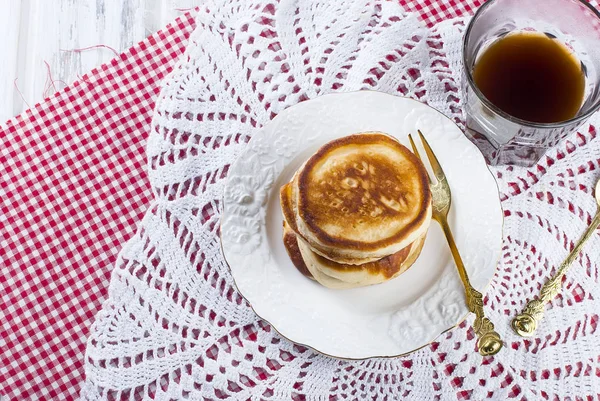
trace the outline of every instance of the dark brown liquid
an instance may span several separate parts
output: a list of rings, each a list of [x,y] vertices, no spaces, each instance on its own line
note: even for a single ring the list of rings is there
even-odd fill
[[[532,122],[549,123],[567,120],[575,116],[581,105],[584,93],[585,78],[579,62],[564,45],[542,34],[532,33],[518,33],[508,35],[494,43],[481,55],[474,68],[473,74],[476,85],[490,102],[512,116]]]

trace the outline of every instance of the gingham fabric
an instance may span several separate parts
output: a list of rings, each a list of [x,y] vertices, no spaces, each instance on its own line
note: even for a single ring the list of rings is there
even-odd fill
[[[87,331],[105,296],[111,270],[121,244],[131,236],[148,205],[151,194],[145,170],[145,142],[154,104],[162,80],[185,49],[187,38],[195,26],[191,14],[186,14],[164,29],[129,49],[111,62],[96,69],[51,98],[0,126],[0,160],[2,168],[0,191],[0,297],[0,392],[9,400],[71,399],[77,396],[83,376],[83,361]]]
[[[83,365],[86,337],[94,317],[105,297],[111,270],[121,246],[132,235],[152,196],[146,173],[145,145],[154,103],[162,79],[171,69],[185,48],[187,38],[195,27],[191,14],[186,14],[166,28],[126,51],[113,61],[98,68],[51,98],[0,126],[2,175],[0,190],[0,297],[0,395],[9,400],[71,399],[76,397],[84,376]],[[400,2],[405,9],[416,13],[429,26],[445,19],[473,12],[482,2],[470,1],[449,1]]]

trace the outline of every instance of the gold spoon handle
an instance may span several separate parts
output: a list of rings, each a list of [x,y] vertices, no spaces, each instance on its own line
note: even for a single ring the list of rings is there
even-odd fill
[[[528,302],[522,312],[513,319],[512,324],[513,330],[518,334],[524,337],[529,337],[533,335],[539,323],[543,317],[546,303],[552,300],[561,290],[562,279],[580,252],[586,242],[600,224],[600,210],[598,210],[590,225],[585,232],[572,251],[561,265],[554,276],[551,277],[542,287],[539,298]]]
[[[500,335],[495,331],[493,323],[485,316],[483,306],[483,297],[481,293],[472,287],[461,257],[459,253],[449,226],[445,219],[438,219],[443,230],[447,240],[465,290],[468,310],[476,315],[473,327],[478,338],[478,343],[479,353],[484,356],[489,355],[493,355],[499,352],[503,345]]]

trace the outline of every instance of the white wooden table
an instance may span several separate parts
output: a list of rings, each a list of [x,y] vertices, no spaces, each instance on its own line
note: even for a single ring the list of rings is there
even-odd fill
[[[190,9],[201,0],[0,0],[0,124],[61,89],[95,67],[111,60],[116,55],[108,48],[96,48],[79,52],[71,50],[103,44],[121,52],[163,27],[183,13],[182,9]],[[50,83],[47,61],[54,84]],[[15,88],[15,82],[21,94]]]

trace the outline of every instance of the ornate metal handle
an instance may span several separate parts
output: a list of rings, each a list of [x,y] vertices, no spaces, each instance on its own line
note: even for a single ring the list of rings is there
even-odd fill
[[[532,336],[536,330],[539,323],[543,317],[546,303],[552,300],[561,290],[562,279],[580,252],[586,242],[592,235],[595,230],[600,224],[600,209],[593,219],[591,224],[564,262],[560,266],[555,275],[550,278],[542,287],[539,298],[528,302],[522,312],[515,317],[512,322],[512,327],[515,332],[521,336],[526,337]]]
[[[499,352],[503,345],[500,335],[495,331],[493,323],[485,316],[483,306],[483,297],[481,293],[472,287],[462,260],[459,253],[447,221],[444,218],[443,221],[439,221],[447,240],[465,290],[468,310],[476,315],[473,327],[478,338],[478,343],[479,353],[484,356],[493,355]]]
[[[476,317],[473,326],[479,341],[477,342],[480,354],[484,356],[497,354],[503,345],[500,335],[494,330],[494,324],[484,315],[482,294],[471,286],[469,282],[466,290],[468,307],[470,311],[476,315]]]

